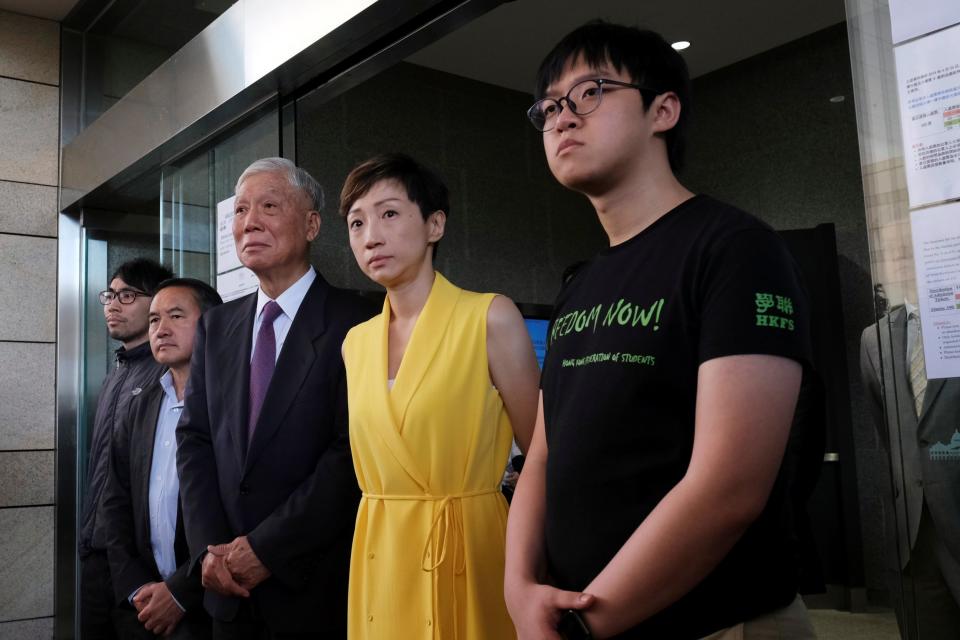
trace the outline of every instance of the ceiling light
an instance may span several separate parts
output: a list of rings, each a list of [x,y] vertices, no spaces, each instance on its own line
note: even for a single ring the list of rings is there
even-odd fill
[[[690,47],[691,42],[682,40],[680,41],[676,41],[671,44],[672,48],[678,51],[684,50]]]
[[[832,103],[841,103],[845,101],[845,96],[843,95],[838,95],[830,98],[829,101]]]

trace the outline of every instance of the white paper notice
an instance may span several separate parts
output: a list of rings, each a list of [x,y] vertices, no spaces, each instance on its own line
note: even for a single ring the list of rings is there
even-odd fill
[[[895,48],[901,123],[903,134],[909,203],[911,208],[960,197],[960,25]]]
[[[238,268],[242,266],[236,252],[235,245],[232,234],[232,223],[234,215],[234,207],[235,195],[217,204],[217,255],[216,272],[220,274]]]
[[[232,232],[232,225],[234,214],[234,196],[217,203],[217,253],[216,257],[217,291],[225,301],[237,298],[256,290],[258,286],[258,281],[254,273],[243,266],[237,255]]]
[[[216,289],[224,301],[235,299],[256,291],[259,285],[258,279],[254,273],[248,269],[242,267],[225,273],[217,275]]]
[[[960,203],[953,203],[911,212],[911,223],[926,371],[929,379],[956,377],[960,375]]]
[[[952,1],[936,0],[889,0],[889,6],[893,41],[895,45],[912,38],[930,33],[955,24],[960,23],[960,3]]]

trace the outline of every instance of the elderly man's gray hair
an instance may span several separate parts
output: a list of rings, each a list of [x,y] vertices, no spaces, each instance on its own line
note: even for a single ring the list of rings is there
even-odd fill
[[[255,174],[269,172],[277,172],[285,175],[290,185],[302,191],[307,196],[313,210],[322,211],[324,204],[324,196],[322,186],[305,170],[298,167],[291,161],[285,158],[277,157],[257,159],[242,172],[234,189],[238,191],[245,179]]]

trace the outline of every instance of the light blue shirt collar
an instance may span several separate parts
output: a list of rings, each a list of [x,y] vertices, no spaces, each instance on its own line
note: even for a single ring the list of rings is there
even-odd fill
[[[172,407],[178,406],[182,406],[183,402],[177,398],[176,392],[171,371],[168,369],[161,377],[159,381],[164,391],[167,400]]]

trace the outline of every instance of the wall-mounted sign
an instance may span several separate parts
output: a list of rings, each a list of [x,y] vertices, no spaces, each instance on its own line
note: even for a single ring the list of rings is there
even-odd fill
[[[910,208],[960,197],[960,25],[896,47],[895,52],[901,123]]]
[[[895,45],[907,40],[934,32],[940,29],[960,23],[960,3],[941,0],[889,0],[889,6],[893,41]]]
[[[225,302],[256,291],[259,285],[254,273],[242,265],[237,255],[232,230],[235,195],[217,203],[217,244],[216,267],[217,278],[216,289]]]
[[[924,353],[928,379],[960,377],[960,202],[948,204],[911,212],[911,224]]]

